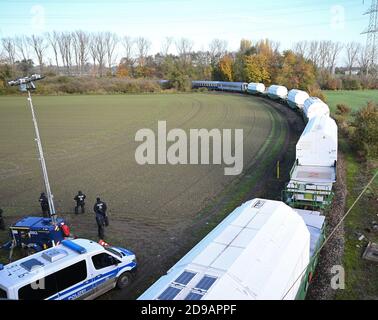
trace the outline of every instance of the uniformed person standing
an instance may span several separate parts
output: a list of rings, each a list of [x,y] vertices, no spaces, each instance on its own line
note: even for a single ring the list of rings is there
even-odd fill
[[[86,195],[81,192],[83,191],[78,191],[78,193],[74,198],[75,202],[76,200],[75,214],[78,214],[79,212],[79,206],[81,209],[81,213],[85,213],[85,201]]]
[[[3,211],[0,207],[0,230],[4,231],[5,229],[5,225],[4,220],[2,215],[3,213]]]
[[[45,194],[45,193],[42,192],[39,198],[39,201],[40,203],[43,216],[44,217],[49,217],[50,215],[50,210],[48,200]]]
[[[104,236],[105,226],[108,226],[108,219],[106,213],[107,207],[106,203],[102,201],[99,197],[97,197],[96,202],[94,206],[94,211],[96,215],[96,221],[98,228],[98,236],[100,239],[104,239]]]

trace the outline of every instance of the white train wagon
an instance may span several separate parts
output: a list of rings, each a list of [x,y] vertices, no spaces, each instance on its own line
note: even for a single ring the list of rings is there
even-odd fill
[[[336,179],[336,170],[338,147],[338,129],[335,121],[327,115],[323,115],[314,117],[309,121],[296,146],[296,161],[290,173],[290,181],[285,190],[285,199],[290,203],[301,205],[309,205],[322,208],[330,205],[333,197],[332,187]]]
[[[304,298],[308,284],[309,275],[313,270],[313,265],[315,248],[319,246],[323,238],[324,217],[313,215],[312,221],[318,232],[311,232],[301,215],[282,202],[278,201],[259,199],[255,199],[245,203],[236,209],[226,218],[163,276],[138,298],[141,300],[226,300],[289,299]]]
[[[274,100],[280,100],[278,99],[285,100],[286,100],[288,94],[288,90],[286,87],[277,85],[271,85],[268,89],[268,97]]]
[[[327,104],[326,104],[320,99],[316,97],[311,97],[307,99],[306,99],[303,106],[303,110],[305,117],[309,120],[315,116],[319,116],[324,115],[330,116],[330,110]]]
[[[266,88],[264,84],[262,83],[249,83],[247,87],[247,92],[251,94],[261,94],[265,93]]]
[[[289,106],[294,109],[303,109],[304,103],[309,97],[309,94],[306,92],[301,90],[293,89],[291,90],[290,90],[287,97],[287,101]]]

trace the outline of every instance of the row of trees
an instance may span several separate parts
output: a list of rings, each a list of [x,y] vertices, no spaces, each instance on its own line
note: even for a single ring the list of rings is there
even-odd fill
[[[21,62],[37,61],[41,73],[45,66],[54,67],[62,73],[69,74],[80,74],[88,73],[88,70],[101,76],[105,73],[105,69],[110,70],[117,64],[117,60],[121,59],[121,64],[126,64],[129,66],[133,66],[137,65],[143,67],[148,64],[159,63],[159,59],[169,54],[170,49],[175,48],[178,56],[188,64],[192,62],[193,47],[194,43],[191,40],[183,38],[175,40],[171,37],[166,37],[161,46],[161,52],[154,56],[151,56],[151,43],[148,39],[141,37],[134,38],[127,36],[119,37],[116,33],[108,32],[89,33],[84,31],[79,30],[72,32],[57,32],[55,31],[41,35],[6,37],[1,39],[1,57],[2,62],[13,66]],[[219,40],[215,40],[210,44],[209,53],[212,56],[217,55],[219,50],[226,51],[227,42]]]
[[[344,55],[342,63],[351,74],[353,68],[357,67],[361,69],[361,71],[366,73],[374,67],[371,65],[372,61],[371,57],[367,49],[358,42],[351,42],[344,44],[339,42],[327,41],[302,41],[296,43],[293,47],[294,52],[312,61],[318,69],[328,71],[333,74],[335,74],[337,64],[340,64],[340,57],[343,52]]]
[[[116,34],[111,32],[90,33],[79,30],[72,32],[50,32],[43,35],[8,37],[1,39],[1,55],[3,63],[8,64],[11,68],[10,72],[16,75],[30,73],[36,60],[40,72],[70,75],[92,75],[101,77],[105,75],[115,75],[119,77],[169,79],[177,89],[183,89],[188,86],[189,79],[196,79],[274,83],[279,83],[290,88],[294,87],[307,89],[317,83],[324,87],[339,89],[344,84],[339,78],[335,83],[335,74],[342,56],[347,69],[351,72],[354,67],[359,66],[364,73],[372,70],[366,50],[357,43],[353,42],[344,45],[338,42],[326,41],[302,41],[295,44],[292,50],[280,51],[280,43],[264,40],[254,43],[248,40],[241,40],[239,50],[231,52],[227,50],[227,42],[219,39],[212,40],[206,50],[195,51],[193,41],[185,38],[177,39],[166,37],[161,44],[160,52],[154,55],[151,54],[151,43],[148,39],[141,37],[134,38],[127,36],[120,37]]]
[[[72,32],[57,32],[55,31],[38,36],[34,35],[30,36],[7,37],[1,39],[2,55],[3,62],[7,63],[14,67],[17,63],[25,62],[29,63],[35,59],[41,72],[42,72],[45,66],[55,67],[60,73],[81,75],[89,72],[103,76],[106,69],[110,71],[116,63],[119,46],[123,46],[122,56],[130,59],[134,54],[134,45],[138,56],[138,62],[142,65],[148,55],[151,44],[150,41],[142,37],[132,39],[126,36],[121,39],[116,33],[108,32],[89,33],[80,30]]]
[[[289,88],[298,88],[307,89],[316,83],[316,68],[313,62],[298,54],[290,50],[284,51],[282,54],[279,49],[279,43],[267,40],[260,41],[254,44],[248,40],[241,40],[239,51],[232,53],[228,53],[221,57],[218,63],[213,70],[213,77],[221,80],[230,81],[262,82],[266,84],[277,83],[287,86]]]

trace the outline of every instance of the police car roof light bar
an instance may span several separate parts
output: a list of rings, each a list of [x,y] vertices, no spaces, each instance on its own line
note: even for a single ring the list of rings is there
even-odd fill
[[[56,213],[53,199],[53,195],[51,191],[47,170],[41,141],[39,131],[37,120],[35,114],[30,91],[35,89],[34,81],[40,80],[45,77],[37,74],[33,74],[32,76],[28,77],[21,78],[16,80],[9,81],[7,85],[14,86],[19,86],[20,91],[28,91],[28,100],[32,115],[36,138],[35,140],[36,142],[39,154],[39,158],[41,165],[44,181],[48,202],[51,216],[53,224],[56,224]]]
[[[70,240],[63,240],[62,243],[62,245],[80,254],[83,254],[87,252],[87,250],[83,247],[76,243]]]

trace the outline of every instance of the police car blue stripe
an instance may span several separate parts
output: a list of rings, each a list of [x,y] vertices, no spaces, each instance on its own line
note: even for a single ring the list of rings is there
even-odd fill
[[[75,287],[62,292],[62,293],[57,294],[52,297],[48,298],[48,300],[54,300],[61,296],[65,295],[73,291],[77,291],[71,295],[64,298],[65,301],[74,295],[79,291],[85,289],[89,289],[89,287],[96,286],[105,281],[107,279],[103,279],[111,275],[117,276],[116,275],[117,273],[125,268],[130,267],[130,270],[136,267],[136,262],[132,262],[128,264],[115,270],[109,272],[103,275],[94,281],[88,280],[91,282],[87,283],[83,283],[76,286]],[[84,293],[89,290],[86,290]],[[85,282],[88,281],[87,279]]]

